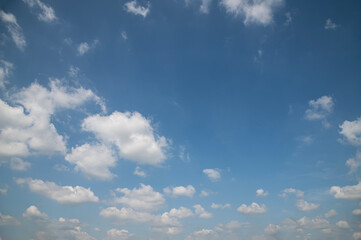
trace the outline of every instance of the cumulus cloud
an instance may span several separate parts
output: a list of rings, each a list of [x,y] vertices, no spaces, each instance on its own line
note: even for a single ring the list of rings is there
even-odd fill
[[[170,196],[176,197],[181,196],[193,197],[196,191],[194,187],[191,185],[186,186],[188,187],[180,186],[171,188],[171,187],[164,188],[164,193]]]
[[[326,119],[333,111],[334,103],[332,97],[328,96],[323,96],[315,100],[310,100],[309,103],[309,108],[305,111],[305,116],[307,120],[321,120],[323,125],[328,128],[330,125]]]
[[[319,204],[310,203],[302,199],[298,199],[296,203],[296,208],[297,206],[298,210],[303,211],[311,211],[316,209],[321,205]]]
[[[352,212],[353,215],[361,215],[361,209],[354,209]]]
[[[361,146],[361,117],[359,117],[359,118],[353,121],[345,121],[339,126],[341,129],[341,131],[339,133],[343,135],[345,137],[346,141],[353,145],[357,146]]]
[[[135,0],[128,2],[124,4],[124,8],[126,11],[135,15],[140,15],[144,17],[144,18],[149,14],[150,10],[150,4],[148,1],[146,8],[145,6],[141,6],[136,2],[138,1]]]
[[[55,21],[57,18],[55,14],[55,12],[53,8],[45,4],[39,0],[23,0],[29,7],[37,13],[37,16],[40,21],[49,22],[47,23]]]
[[[97,40],[95,40],[91,43],[83,42],[78,45],[77,51],[79,56],[81,56],[88,52],[90,50],[94,48],[95,48],[99,41]]]
[[[8,190],[8,185],[4,185],[6,186],[4,188],[0,188],[0,194],[2,195],[6,195]]]
[[[264,197],[268,195],[269,193],[264,191],[263,189],[257,189],[256,192],[256,196],[259,197]]]
[[[21,159],[22,158],[13,157],[12,159],[11,157],[10,163],[10,167],[12,170],[19,171],[26,171],[30,168],[31,164],[28,162]]]
[[[24,51],[25,48],[27,44],[25,38],[24,34],[22,29],[17,22],[16,18],[13,14],[9,13],[5,13],[4,11],[0,10],[0,19],[6,27],[13,41],[19,50]]]
[[[329,227],[329,223],[326,219],[319,217],[311,218],[303,217],[298,220],[297,221],[298,226],[299,226],[306,229],[320,229]]]
[[[13,68],[13,64],[4,60],[0,60],[0,89],[4,89],[6,84],[8,83],[8,78],[11,73],[11,72]]]
[[[328,218],[330,218],[338,215],[339,214],[335,211],[337,210],[332,209],[331,210],[326,213],[325,212],[325,217]]]
[[[66,155],[65,160],[71,163],[76,165],[75,170],[83,172],[87,177],[91,178],[95,178],[101,180],[111,180],[115,175],[110,172],[109,168],[115,166],[117,160],[116,155],[112,149],[105,145],[97,144],[92,145],[88,144],[81,145],[71,149],[71,153]]]
[[[203,189],[199,195],[201,197],[208,197],[211,193],[212,195],[212,192],[204,190]]]
[[[195,209],[195,214],[200,218],[204,218],[206,219],[211,218],[213,217],[211,213],[207,212],[201,205],[198,204],[193,206]]]
[[[61,204],[66,205],[77,205],[87,203],[92,203],[100,201],[89,188],[87,189],[80,186],[74,186],[76,187],[68,186],[60,186],[52,182],[45,182],[41,180],[36,179],[34,180],[30,178],[19,178],[14,180],[16,183],[22,185],[28,185],[30,191],[34,192],[41,195],[54,200]]]
[[[124,195],[113,200],[117,204],[122,204],[137,210],[150,211],[155,211],[162,207],[165,202],[165,200],[162,194],[153,190],[153,188],[149,185],[140,184],[140,188],[133,188],[132,190],[127,188],[119,188],[115,191]]]
[[[20,224],[18,220],[15,218],[11,216],[2,214],[1,212],[0,215],[0,226],[16,225]]]
[[[357,199],[361,199],[361,182],[358,183],[358,184],[351,186],[346,186],[342,187],[336,186],[332,186],[330,189],[329,193],[335,197],[333,198],[340,199],[344,199],[348,200]]]
[[[108,230],[106,234],[106,238],[103,240],[125,240],[134,235],[130,233],[129,234],[128,230],[122,229],[123,230],[119,230],[114,228],[109,230]]]
[[[139,166],[138,166],[134,169],[136,170],[132,173],[135,175],[142,177],[146,177],[146,173],[145,172],[141,170]]]
[[[48,215],[44,213],[40,212],[40,210],[35,206],[33,205],[26,209],[22,216],[25,218],[36,220],[43,220],[48,218]]]
[[[220,209],[231,208],[231,205],[229,203],[223,204],[225,205],[212,203],[211,208],[216,209]]]
[[[329,17],[326,21],[324,28],[327,30],[334,30],[340,26],[336,24],[330,19]]]
[[[119,112],[115,112],[108,116],[95,115],[90,116],[83,121],[82,126],[83,130],[93,132],[99,140],[109,144],[113,144],[117,147],[119,156],[124,159],[133,161],[139,164],[145,164],[157,166],[161,165],[166,160],[166,154],[165,150],[168,145],[166,138],[162,136],[161,137],[157,136],[151,125],[150,121],[137,112],[132,113],[128,112],[123,113]]]
[[[361,232],[356,232],[354,233],[353,234],[353,238],[356,240],[357,240],[361,239]]]
[[[206,174],[211,181],[219,181],[221,177],[220,173],[218,169],[205,169],[204,168],[203,173]]]
[[[237,210],[239,213],[244,214],[263,214],[267,212],[267,207],[263,204],[260,205],[254,202],[251,205],[247,206],[246,204],[242,204]]]
[[[284,1],[282,0],[260,0],[256,1],[250,0],[221,0],[221,5],[225,8],[227,12],[235,17],[241,17],[245,20],[243,21],[245,25],[256,24],[267,26],[273,22],[273,17],[275,10],[279,7],[283,5]]]
[[[21,89],[21,90],[11,95],[11,100],[19,105],[13,107],[0,99],[0,114],[2,117],[0,120],[0,156],[26,156],[32,153],[50,154],[57,153],[65,154],[66,150],[66,143],[64,137],[58,133],[53,123],[51,123],[51,118],[57,111],[67,109],[75,109],[88,101],[92,100],[99,104],[105,112],[105,107],[101,99],[90,90],[82,88],[74,88],[66,86],[59,80],[50,80],[50,90],[36,83],[32,83],[29,87]]]
[[[172,208],[169,212],[169,216],[171,217],[182,218],[186,218],[194,216],[193,211],[189,209],[184,207],[180,207],[179,209]]]
[[[357,172],[357,171],[361,166],[361,152],[357,152],[355,157],[353,158],[348,159],[346,162],[346,166],[348,166],[350,170],[349,173],[350,174]]]
[[[340,228],[345,228],[343,229],[349,228],[350,228],[350,227],[347,221],[341,220],[337,222],[336,225]]]
[[[267,235],[274,235],[278,233],[280,229],[280,226],[278,225],[270,224],[264,229],[264,233]]]
[[[297,198],[303,198],[304,196],[304,192],[300,190],[292,188],[287,188],[283,190],[280,195],[281,197],[286,198],[288,197],[288,195],[292,194],[296,195]]]
[[[205,14],[209,13],[209,11],[212,0],[201,0],[200,12]]]

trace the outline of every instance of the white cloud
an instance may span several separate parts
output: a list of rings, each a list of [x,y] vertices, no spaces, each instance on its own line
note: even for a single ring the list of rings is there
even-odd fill
[[[354,209],[352,212],[353,215],[361,215],[361,209]]]
[[[0,60],[0,89],[4,89],[6,84],[8,83],[7,77],[8,78],[13,68],[13,64],[4,60]]]
[[[254,202],[252,204],[248,206],[244,204],[241,205],[237,210],[239,213],[244,214],[263,214],[267,212],[267,207],[263,204],[260,205]]]
[[[128,2],[124,4],[124,7],[127,12],[132,13],[136,15],[140,15],[144,17],[144,18],[149,14],[150,10],[150,3],[148,2],[146,7],[142,6],[139,5],[136,0],[135,0]]]
[[[123,240],[127,239],[132,236],[134,235],[130,233],[129,234],[128,230],[122,229],[123,230],[118,230],[113,228],[107,231],[107,235],[105,239],[103,240]]]
[[[236,17],[240,17],[244,18],[244,25],[254,24],[258,24],[266,26],[273,22],[273,15],[275,10],[283,4],[284,0],[259,0],[255,1],[245,0],[221,0],[221,5],[225,8],[228,13]]]
[[[303,198],[304,196],[304,192],[300,190],[292,188],[286,188],[288,189],[284,189],[281,193],[280,196],[284,198],[287,198],[289,194],[293,194],[296,195],[297,198]]]
[[[225,205],[212,203],[211,206],[211,208],[216,209],[220,209],[231,208],[231,205],[229,203],[223,204]]]
[[[225,225],[226,228],[231,229],[238,229],[248,225],[250,224],[247,222],[229,221],[231,222],[229,222],[226,224]]]
[[[37,193],[46,197],[54,200],[61,204],[66,205],[75,205],[87,203],[98,202],[99,200],[89,188],[87,189],[80,186],[74,186],[76,187],[68,186],[60,186],[52,182],[45,182],[41,180],[34,180],[30,178],[19,178],[15,179],[16,183],[21,185],[25,184],[29,186],[30,191]]]
[[[205,14],[209,13],[209,10],[212,0],[201,0],[200,12]]]
[[[122,30],[121,35],[124,40],[127,40],[128,38],[127,34],[124,30],[123,32]]]
[[[212,195],[212,192],[204,190],[203,189],[199,195],[201,197],[208,197],[211,193]]]
[[[4,188],[0,188],[0,194],[2,195],[6,195],[8,190],[8,185],[4,185],[6,186]]]
[[[48,215],[39,211],[39,209],[35,206],[33,205],[26,209],[22,216],[25,218],[36,220],[44,220],[48,218]]]
[[[205,210],[201,205],[198,204],[193,206],[195,209],[195,214],[200,218],[204,218],[206,219],[214,217],[212,215],[212,214],[206,211]]]
[[[95,178],[101,180],[111,180],[115,175],[110,172],[109,168],[115,166],[117,160],[116,155],[112,149],[105,145],[97,144],[93,145],[87,144],[73,148],[72,148],[71,152],[65,156],[65,160],[71,163],[76,165],[75,170],[83,172],[87,177],[91,178]]]
[[[355,199],[361,199],[361,182],[358,183],[358,184],[351,186],[346,186],[342,187],[336,186],[332,186],[330,189],[329,193],[335,197],[333,198],[340,199],[344,199],[348,200]]]
[[[263,189],[257,189],[256,192],[256,196],[259,197],[264,197],[268,195],[269,193],[264,191]]]
[[[161,215],[153,215],[147,212],[139,212],[134,210],[130,208],[123,208],[119,209],[115,207],[110,207],[105,209],[104,209],[98,214],[101,216],[105,218],[110,219],[114,221],[131,221],[139,223],[144,223],[153,226],[180,226],[180,224],[176,217],[170,217],[168,212],[166,212]]]
[[[339,214],[335,211],[337,210],[332,209],[331,210],[326,213],[325,212],[325,217],[328,218],[330,218],[338,215]]]
[[[320,217],[312,218],[303,217],[298,220],[297,219],[297,224],[301,227],[307,229],[320,229],[329,227],[329,223],[327,220]]]
[[[18,225],[19,223],[19,221],[15,218],[11,216],[2,214],[1,212],[0,214],[0,226],[14,225]]]
[[[69,68],[68,75],[73,78],[77,77],[80,71],[81,70],[77,67],[71,66]]]
[[[49,6],[45,4],[39,0],[23,0],[30,8],[38,12],[37,16],[40,21],[48,22],[52,22],[56,20],[58,18],[55,16],[55,12],[52,7]]]
[[[171,217],[180,218],[186,218],[194,216],[193,212],[189,209],[184,207],[180,207],[179,209],[172,208],[169,212],[169,216]]]
[[[146,177],[146,173],[145,172],[141,170],[139,166],[138,166],[134,169],[136,170],[132,173],[135,175],[142,177]]]
[[[354,234],[353,232],[353,236],[354,240],[360,240],[361,238],[361,232],[355,232]]]
[[[87,90],[83,88],[74,88],[66,86],[59,80],[50,80],[50,90],[36,83],[31,84],[28,88],[24,88],[17,92],[11,95],[11,99],[16,103],[23,106],[12,107],[0,99],[0,115],[4,116],[0,121],[0,155],[5,156],[24,156],[29,155],[30,151],[45,154],[61,153],[64,154],[66,150],[66,145],[64,137],[59,135],[55,127],[51,122],[51,117],[56,111],[64,109],[74,109],[88,101],[93,100],[101,106],[105,112],[105,107],[100,98],[94,94],[91,90]]]
[[[332,21],[329,17],[326,21],[324,28],[327,30],[333,30],[339,27],[339,25],[338,25],[333,22]]]
[[[186,147],[184,146],[180,146],[180,150],[179,157],[182,161],[189,162],[190,162],[191,158],[190,159],[189,153],[186,152]]]
[[[342,134],[350,144],[357,146],[361,146],[361,118],[360,116],[357,120],[353,121],[345,121],[339,126],[341,129],[340,134]]]
[[[204,169],[203,172],[205,174],[208,176],[208,179],[209,177],[211,181],[219,181],[221,177],[220,173],[218,169]]]
[[[0,19],[5,25],[10,34],[12,39],[19,50],[24,51],[24,50],[26,46],[26,41],[23,32],[22,28],[18,25],[16,18],[13,14],[9,13],[5,13],[4,11],[0,10]]]
[[[347,165],[350,169],[349,174],[351,174],[357,172],[357,171],[361,166],[361,152],[357,152],[355,157],[353,158],[348,159],[346,162],[346,167]]]
[[[273,235],[277,234],[280,230],[280,226],[278,225],[270,224],[264,229],[264,233],[267,235]]]
[[[303,211],[311,211],[316,209],[321,205],[319,204],[310,203],[302,199],[298,199],[296,203],[296,208],[297,206],[298,210]]]
[[[326,118],[333,112],[333,108],[334,104],[332,97],[328,96],[323,96],[315,100],[310,100],[309,103],[309,108],[305,111],[305,116],[307,120],[322,120],[322,125],[323,123],[324,127],[328,127],[331,125],[327,122]]]
[[[93,43],[90,44],[86,42],[83,42],[78,45],[77,51],[79,56],[81,56],[88,52],[90,50],[94,48],[95,48],[99,41],[98,40],[94,40]]]
[[[25,171],[29,169],[31,165],[30,163],[23,160],[21,158],[13,157],[12,159],[11,157],[10,163],[10,167],[12,170],[19,171]]]
[[[83,130],[93,132],[98,138],[106,143],[114,144],[119,150],[118,154],[122,158],[136,162],[139,164],[145,164],[158,166],[164,162],[166,158],[165,149],[168,145],[166,138],[157,136],[152,127],[150,121],[137,112],[130,113],[130,112],[123,113],[119,112],[115,112],[108,116],[94,115],[89,117],[84,120],[82,126]]]
[[[186,186],[188,187],[180,186],[172,188],[170,187],[164,188],[164,193],[170,196],[176,197],[181,196],[193,197],[196,191],[194,187],[191,185]]]
[[[343,229],[349,228],[350,228],[350,227],[347,221],[341,220],[337,222],[336,225],[340,228],[345,228]]]
[[[118,192],[124,194],[124,196],[114,199],[114,203],[121,204],[128,206],[137,210],[150,211],[155,211],[161,207],[162,207],[165,202],[165,200],[162,194],[153,190],[153,188],[149,185],[140,184],[140,188],[134,188],[131,190],[127,188],[119,188],[115,190]]]

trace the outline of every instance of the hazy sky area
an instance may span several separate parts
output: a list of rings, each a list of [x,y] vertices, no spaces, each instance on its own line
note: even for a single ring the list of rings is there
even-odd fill
[[[0,0],[0,240],[291,240],[361,240],[361,1],[233,0]]]

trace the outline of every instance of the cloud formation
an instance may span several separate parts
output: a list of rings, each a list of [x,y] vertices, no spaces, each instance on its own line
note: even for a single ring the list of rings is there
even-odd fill
[[[344,136],[345,140],[349,143],[355,146],[361,146],[361,117],[359,117],[359,118],[353,121],[349,121],[347,120],[342,123],[339,127],[341,128],[341,131],[339,133]]]
[[[310,100],[309,103],[309,108],[305,111],[305,116],[307,120],[321,120],[324,127],[329,127],[330,125],[326,119],[333,111],[334,103],[332,97],[328,96],[323,96],[315,100]]]
[[[164,188],[164,193],[170,196],[176,197],[181,196],[193,197],[196,191],[194,187],[191,185],[186,186],[188,187],[180,186],[171,188],[171,187]]]
[[[49,23],[55,21],[57,18],[55,14],[55,12],[53,8],[45,4],[39,0],[23,0],[30,8],[36,12],[37,12],[37,16],[40,21],[48,22]]]
[[[221,175],[218,169],[205,169],[204,168],[203,173],[207,175],[210,180],[215,182],[220,180],[221,176]]]
[[[144,17],[144,18],[149,14],[150,10],[150,3],[148,2],[146,7],[142,6],[139,5],[136,0],[134,0],[129,2],[128,2],[124,4],[124,8],[126,11],[135,15],[140,15]]]
[[[13,41],[19,50],[24,51],[27,44],[25,38],[24,34],[22,29],[17,22],[16,18],[13,14],[9,13],[5,13],[4,11],[0,10],[0,19],[6,27]]]
[[[247,206],[246,204],[242,204],[237,210],[239,213],[244,214],[263,214],[267,212],[267,207],[263,204],[260,205],[254,202],[251,205]]]
[[[361,199],[361,182],[358,183],[358,184],[351,186],[343,186],[345,187],[333,186],[331,187],[329,193],[335,197],[333,198],[340,199],[344,199],[348,200],[355,199]]]

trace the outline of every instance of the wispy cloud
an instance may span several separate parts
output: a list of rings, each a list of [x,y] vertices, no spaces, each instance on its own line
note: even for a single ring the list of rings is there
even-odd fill
[[[40,21],[49,22],[47,23],[55,21],[57,18],[53,9],[53,8],[45,4],[39,0],[23,0],[32,10],[36,12],[37,16]]]
[[[24,34],[22,29],[17,22],[16,18],[13,14],[9,13],[5,13],[4,11],[0,10],[0,19],[5,25],[12,39],[19,50],[24,51],[27,44],[25,38]]]
[[[329,17],[326,21],[324,28],[327,30],[334,30],[340,26],[336,24],[330,19]]]

